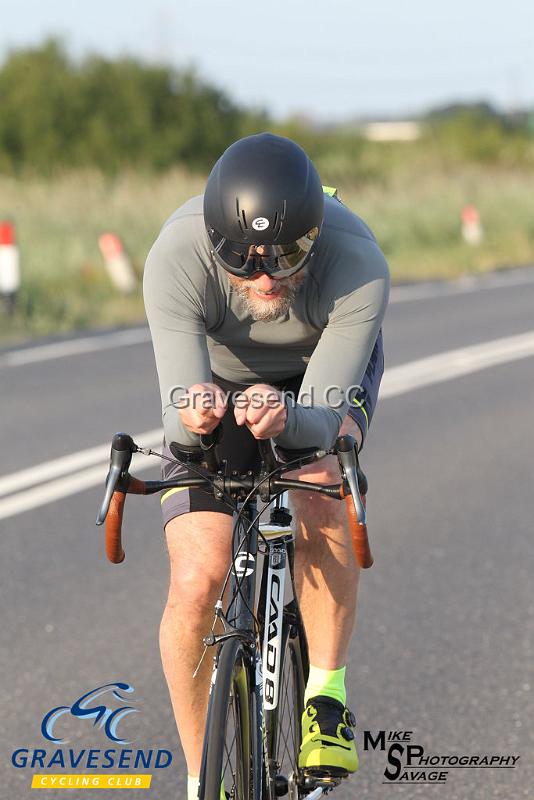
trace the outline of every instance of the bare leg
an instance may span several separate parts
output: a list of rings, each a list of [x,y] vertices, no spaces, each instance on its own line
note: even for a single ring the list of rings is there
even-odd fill
[[[297,522],[297,538],[295,572],[296,589],[309,646],[310,661],[314,666],[331,670],[346,665],[349,645],[355,622],[359,573],[359,569],[354,557],[346,520],[345,504],[314,494],[300,491],[292,493],[291,499]],[[336,458],[332,456],[306,467],[306,474],[299,472],[299,477],[314,482],[329,482],[334,483],[339,481],[339,469]],[[344,422],[342,432],[351,434],[361,440],[361,434],[357,425],[350,419]]]
[[[192,678],[204,650],[202,639],[210,630],[214,615],[214,607],[230,562],[232,518],[226,515],[210,512],[193,512],[173,519],[165,526],[171,571],[168,599],[161,622],[160,633],[161,657],[180,738],[190,775],[199,775],[210,679],[213,665],[211,649],[207,652],[197,676]]]

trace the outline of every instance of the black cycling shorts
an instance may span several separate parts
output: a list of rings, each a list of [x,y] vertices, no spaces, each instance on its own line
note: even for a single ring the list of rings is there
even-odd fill
[[[260,465],[258,450],[256,441],[246,426],[238,426],[235,420],[230,396],[227,412],[221,421],[222,433],[217,447],[219,458],[227,460],[228,471],[234,470],[240,473],[257,469]],[[362,433],[362,443],[365,438],[376,404],[383,368],[382,334],[380,332],[359,391],[351,399],[348,414],[358,425]],[[162,493],[161,500],[164,526],[172,519],[182,514],[197,511],[211,511],[232,515],[232,509],[214,498],[213,494],[198,488],[187,489],[175,488]],[[167,480],[192,474],[183,466],[175,462],[162,461],[162,479]],[[298,397],[303,374],[281,381],[268,383],[283,391],[291,393]],[[247,390],[247,385],[232,383],[213,374],[213,381],[227,394]],[[174,458],[165,442],[162,450],[165,456]]]

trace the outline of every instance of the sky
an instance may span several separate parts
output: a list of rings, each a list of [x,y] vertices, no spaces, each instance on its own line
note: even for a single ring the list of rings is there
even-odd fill
[[[0,0],[0,59],[4,59],[11,48],[39,44],[46,36],[59,35],[75,57],[94,51],[110,56],[126,54],[149,61],[171,63],[179,68],[194,66],[200,76],[226,90],[235,101],[268,111],[280,119],[295,113],[322,122],[365,117],[405,117],[454,101],[489,101],[504,111],[534,104],[534,0],[449,0],[437,3],[425,0],[223,0],[155,0],[151,3],[132,0],[92,0],[88,3],[71,0]]]

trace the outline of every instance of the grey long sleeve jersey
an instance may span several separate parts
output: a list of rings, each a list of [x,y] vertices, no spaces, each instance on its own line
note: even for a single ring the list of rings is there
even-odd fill
[[[202,213],[202,196],[186,202],[165,223],[148,256],[144,276],[145,307],[151,331],[160,386],[165,437],[168,443],[197,444],[199,437],[183,427],[175,402],[194,383],[212,382],[212,372],[226,380],[242,384],[269,383],[305,373],[297,404],[287,403],[287,422],[276,443],[286,448],[331,448],[351,400],[346,390],[361,383],[387,306],[389,286],[388,266],[369,227],[337,199],[325,196],[325,217],[315,254],[305,269],[308,273],[287,316],[270,322],[254,321],[230,288],[227,273],[213,262]]]

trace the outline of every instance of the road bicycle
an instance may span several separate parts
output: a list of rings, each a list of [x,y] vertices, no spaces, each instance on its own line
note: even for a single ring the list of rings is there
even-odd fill
[[[169,480],[141,481],[128,473],[133,453],[161,455],[137,445],[129,434],[117,433],[113,439],[104,499],[97,518],[97,526],[106,523],[106,554],[114,564],[124,561],[121,532],[126,493],[149,495],[173,488],[200,487],[233,508],[234,520],[231,564],[215,608],[213,629],[204,638],[205,651],[214,648],[213,667],[199,786],[199,800],[270,800],[287,795],[292,800],[315,800],[339,784],[344,776],[299,769],[300,725],[309,665],[305,633],[294,590],[294,534],[287,498],[288,490],[303,490],[345,501],[355,556],[363,569],[373,565],[367,532],[365,505],[367,482],[360,468],[354,439],[348,435],[339,436],[330,451],[312,449],[287,452],[275,448],[271,440],[257,441],[262,464],[258,472],[230,473],[217,456],[217,434],[200,437],[200,447],[176,459],[194,474]],[[329,485],[282,477],[329,454],[337,454],[341,483]],[[260,518],[270,506],[269,523],[260,522]]]

